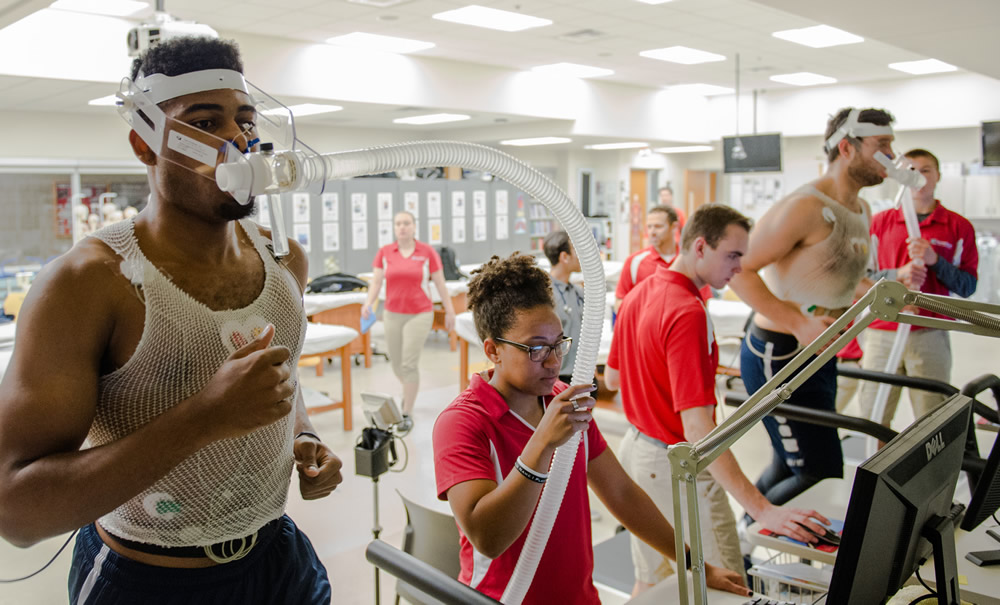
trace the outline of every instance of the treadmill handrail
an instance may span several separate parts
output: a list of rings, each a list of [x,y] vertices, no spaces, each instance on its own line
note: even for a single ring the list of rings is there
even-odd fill
[[[421,560],[380,540],[373,540],[366,549],[366,558],[370,563],[432,597],[447,605],[498,605],[499,601],[493,599],[460,582]]]

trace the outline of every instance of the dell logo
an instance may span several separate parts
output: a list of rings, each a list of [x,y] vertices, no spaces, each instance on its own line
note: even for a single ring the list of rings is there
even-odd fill
[[[942,434],[940,433],[933,437],[925,444],[925,448],[927,456],[927,460],[929,461],[938,454],[945,448],[945,443]]]

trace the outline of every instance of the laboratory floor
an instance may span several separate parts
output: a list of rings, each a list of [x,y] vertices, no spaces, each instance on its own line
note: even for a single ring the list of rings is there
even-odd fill
[[[289,514],[310,537],[330,576],[337,605],[357,605],[374,603],[373,569],[364,558],[364,548],[372,538],[374,485],[370,479],[355,475],[353,445],[364,423],[360,408],[360,392],[369,391],[389,392],[399,397],[398,385],[385,358],[374,357],[371,369],[353,366],[353,378],[355,431],[344,433],[340,410],[312,417],[318,432],[345,462],[345,481],[329,498],[305,503],[298,495],[294,480],[288,507]],[[416,426],[405,440],[407,453],[399,452],[407,461],[406,469],[384,475],[378,483],[379,511],[383,539],[399,547],[406,518],[397,491],[418,502],[447,510],[447,504],[436,501],[431,443],[432,426],[437,414],[458,394],[458,352],[450,352],[447,337],[442,332],[430,336],[422,358],[422,386],[414,416]],[[69,547],[47,570],[24,582],[0,584],[0,605],[66,604],[66,581],[70,560]],[[953,384],[960,385],[982,374],[1000,372],[995,366],[997,341],[958,333],[951,335],[954,358]],[[0,540],[0,579],[19,577],[39,569],[67,538],[62,535],[22,551]],[[771,450],[765,432],[758,425],[732,448],[745,473],[754,480],[770,460]],[[627,426],[620,412],[599,408],[594,416],[612,448],[616,449]],[[336,359],[318,379],[310,368],[302,371],[303,384],[334,394],[340,392],[340,364]],[[593,533],[595,544],[612,536],[617,523],[593,497],[592,508],[600,513],[600,519],[594,522]],[[905,392],[893,427],[898,430],[913,420]],[[393,603],[393,579],[382,574],[382,603]],[[473,370],[485,368],[485,358],[480,351],[469,351]],[[623,603],[624,595],[604,591],[601,596],[604,603]],[[376,334],[376,350],[387,350]],[[857,413],[854,402],[847,413]]]

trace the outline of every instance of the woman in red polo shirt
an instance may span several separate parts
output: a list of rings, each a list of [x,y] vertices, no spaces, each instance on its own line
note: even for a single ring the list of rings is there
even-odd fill
[[[433,322],[433,304],[430,297],[429,282],[433,281],[445,310],[445,326],[448,331],[454,328],[455,314],[445,283],[440,257],[432,247],[415,239],[415,219],[411,213],[403,211],[394,216],[394,232],[396,241],[379,249],[373,262],[374,274],[367,301],[362,308],[362,315],[366,318],[370,317],[373,305],[380,292],[383,278],[386,284],[385,305],[383,316],[389,355],[393,370],[403,387],[403,421],[398,428],[404,434],[413,427],[411,415],[419,388],[419,357]]]

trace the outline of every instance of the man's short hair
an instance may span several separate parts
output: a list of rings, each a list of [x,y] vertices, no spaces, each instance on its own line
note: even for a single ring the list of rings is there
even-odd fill
[[[904,156],[911,159],[922,158],[928,158],[932,160],[936,169],[940,173],[940,166],[938,158],[932,153],[925,149],[920,148],[916,148],[905,153]]]
[[[243,73],[243,65],[236,41],[196,36],[184,36],[157,43],[143,52],[133,60],[131,68],[131,78],[135,80],[140,72],[145,75],[157,73],[169,76],[175,76],[187,73],[211,69],[228,69]]]
[[[654,213],[663,213],[667,215],[668,224],[675,224],[678,220],[678,215],[676,211],[673,207],[664,205],[657,205],[650,208],[647,213],[647,216]]]
[[[823,138],[824,150],[827,154],[828,162],[833,162],[839,155],[838,145],[834,145],[832,149],[827,150],[825,146],[830,137],[844,124],[853,108],[848,107],[839,110],[837,114],[830,118]],[[869,108],[860,110],[858,117],[858,122],[862,122],[871,123],[880,126],[888,126],[896,119],[887,111],[883,109]],[[861,138],[845,137],[851,144],[857,146]]]
[[[567,232],[563,230],[558,230],[550,233],[544,238],[543,245],[543,252],[553,267],[559,262],[561,253],[565,252],[572,255],[570,240]]]
[[[698,237],[703,237],[710,247],[715,248],[724,236],[728,227],[735,224],[749,232],[753,226],[750,219],[731,207],[720,203],[708,203],[699,207],[688,220],[683,230],[681,242],[681,250],[687,252]]]
[[[537,266],[533,257],[516,253],[505,259],[494,256],[473,273],[473,278],[469,281],[468,306],[472,311],[477,334],[480,339],[503,337],[516,323],[518,312],[533,309],[539,306],[554,307],[549,275]]]

